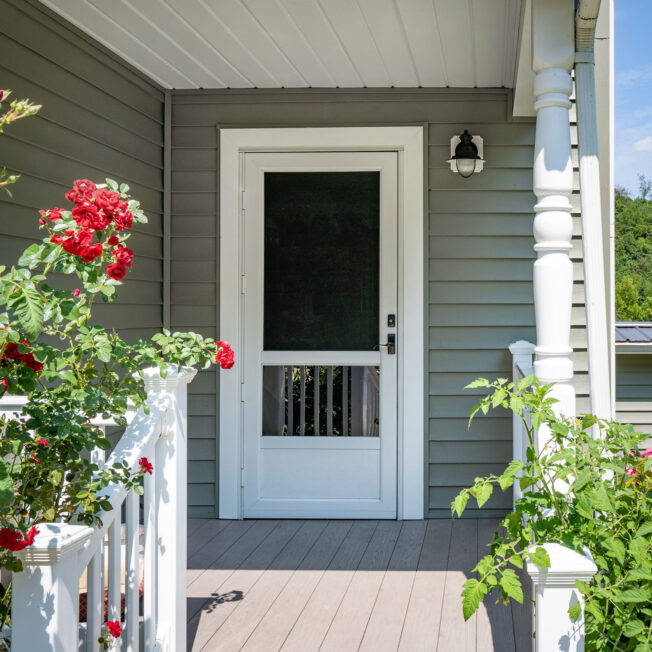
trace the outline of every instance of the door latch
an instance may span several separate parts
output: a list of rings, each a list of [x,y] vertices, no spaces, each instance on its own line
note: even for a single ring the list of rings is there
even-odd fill
[[[396,355],[396,333],[388,333],[387,338],[387,343],[378,345],[382,347],[387,347],[387,353],[390,355]]]

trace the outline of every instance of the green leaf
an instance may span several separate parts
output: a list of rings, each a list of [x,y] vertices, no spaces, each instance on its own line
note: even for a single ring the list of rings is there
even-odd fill
[[[498,479],[500,487],[504,491],[512,485],[514,481],[516,474],[522,469],[524,465],[521,460],[513,460],[509,464],[505,470]]]
[[[584,469],[578,474],[576,479],[573,485],[573,490],[577,493],[587,485],[590,482],[595,472],[589,469]]]
[[[618,602],[634,603],[639,602],[648,602],[650,599],[650,591],[642,588],[631,588],[633,589],[628,589],[618,594],[613,599]]]
[[[506,595],[521,604],[523,603],[523,593],[520,579],[514,570],[509,568],[504,570],[500,582],[500,586]]]
[[[581,608],[580,604],[573,604],[568,608],[568,612],[569,616],[573,622],[577,621],[581,614]]]
[[[44,313],[44,309],[41,297],[34,287],[24,284],[18,284],[15,290],[11,297],[11,305],[22,329],[24,330],[29,339],[35,339],[39,334],[43,325]]]
[[[604,546],[606,547],[610,554],[610,556],[614,557],[621,563],[619,564],[624,564],[625,558],[625,547],[622,541],[614,538],[610,538],[603,541]]]
[[[637,635],[643,631],[645,627],[644,623],[638,619],[627,622],[623,629],[624,635],[631,638]]]
[[[601,510],[609,512],[613,511],[613,504],[608,492],[604,484],[600,483],[595,491],[593,495],[593,500],[595,507]]]
[[[9,467],[5,461],[0,459],[0,507],[7,507],[12,504],[14,497],[14,490],[13,481],[9,471]]]
[[[467,620],[474,614],[487,591],[486,585],[473,578],[468,580],[464,583],[462,592],[463,602],[463,611],[464,619]]]
[[[478,507],[481,507],[488,501],[492,494],[493,490],[493,485],[488,482],[479,487],[476,496]]]
[[[454,501],[451,504],[451,509],[454,515],[456,513],[460,518],[468,502],[469,495],[465,490],[455,497]]]
[[[531,561],[539,567],[548,568],[550,567],[550,559],[548,554],[543,547],[537,547],[534,552],[530,551],[528,556]]]

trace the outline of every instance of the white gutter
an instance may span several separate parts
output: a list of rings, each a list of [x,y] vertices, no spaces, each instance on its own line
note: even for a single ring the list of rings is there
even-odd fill
[[[600,0],[580,0],[577,4],[575,34],[576,41],[575,74],[582,227],[584,278],[588,347],[588,361],[591,411],[600,418],[613,418],[610,376],[610,342],[607,313],[601,202],[600,197],[600,177],[596,105],[594,51],[593,53],[595,28],[600,6]]]

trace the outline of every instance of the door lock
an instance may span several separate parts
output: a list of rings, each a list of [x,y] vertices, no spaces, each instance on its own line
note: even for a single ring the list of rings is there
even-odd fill
[[[387,338],[387,343],[378,345],[381,347],[387,347],[387,353],[390,355],[395,355],[396,351],[396,333],[388,333]]]

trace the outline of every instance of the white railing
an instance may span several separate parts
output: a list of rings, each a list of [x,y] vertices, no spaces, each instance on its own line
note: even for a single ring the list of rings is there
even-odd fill
[[[196,373],[194,369],[170,370],[163,379],[157,369],[148,369],[144,371],[149,415],[141,409],[134,416],[106,464],[125,463],[134,472],[138,471],[140,458],[147,457],[154,467],[153,475],[144,475],[142,560],[140,552],[140,503],[138,495],[119,484],[110,485],[100,492],[110,502],[112,509],[100,513],[102,527],[59,523],[41,524],[34,544],[18,554],[22,558],[24,571],[13,575],[11,640],[12,651],[49,652],[73,652],[79,649],[96,652],[104,620],[119,620],[124,630],[114,649],[129,652],[181,652],[186,646],[186,535],[187,385]],[[87,621],[85,627],[79,624],[80,579],[85,571],[87,576]],[[125,514],[126,539],[123,566],[121,541],[123,505]],[[104,617],[105,566],[108,577],[108,618]],[[142,612],[140,608],[141,560],[143,577]],[[126,588],[122,608],[121,584]],[[14,412],[6,403],[0,409]]]
[[[568,607],[581,602],[581,597],[575,585],[576,579],[589,583],[598,570],[589,554],[581,554],[557,543],[547,543],[542,546],[548,553],[551,563],[549,568],[540,567],[530,562],[526,563],[526,570],[532,582],[535,603],[534,616],[534,627],[535,637],[532,648],[537,652],[584,652],[584,618],[583,613],[577,621],[572,622],[568,614]],[[519,341],[508,346],[512,356],[513,381],[517,382],[533,374],[533,360],[535,345],[525,341]],[[513,458],[526,462],[526,454],[529,443],[526,426],[519,415],[513,414]],[[523,494],[517,479],[513,486],[513,498],[514,504]],[[525,417],[530,427],[529,417],[526,412]],[[536,435],[534,441],[536,447]]]

